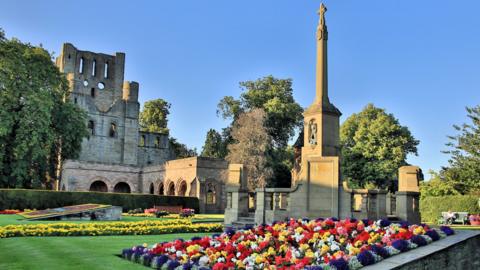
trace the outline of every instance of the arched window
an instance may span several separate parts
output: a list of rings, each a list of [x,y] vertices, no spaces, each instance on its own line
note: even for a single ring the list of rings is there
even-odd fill
[[[95,135],[95,124],[93,120],[90,120],[88,123],[88,128],[90,132],[91,135]]]
[[[141,135],[140,140],[140,146],[142,146],[142,147],[146,145],[146,136],[145,135]]]
[[[215,204],[216,200],[216,196],[215,187],[211,184],[210,183],[207,187],[206,202],[208,204]]]
[[[115,123],[111,123],[110,129],[109,132],[109,136],[113,138],[116,137],[117,133],[117,127]]]
[[[92,76],[95,77],[96,75],[96,60],[94,60],[92,64]]]
[[[91,90],[90,94],[93,99],[95,96],[95,88],[91,88]]]
[[[155,137],[155,146],[156,148],[160,148],[160,137],[156,136],[158,137]]]
[[[114,187],[114,192],[119,193],[131,193],[131,191],[130,187],[127,183],[123,182],[118,182]]]
[[[94,181],[90,186],[89,191],[100,192],[108,192],[108,188],[105,182],[98,180],[96,181]]]
[[[180,187],[178,191],[178,196],[186,196],[187,186],[186,182],[184,181],[182,181],[180,185]]]
[[[154,185],[155,184],[151,183],[149,189],[149,194],[154,194]]]
[[[164,184],[162,183],[159,184],[159,188],[158,191],[159,189],[158,194],[160,195],[164,195]]]
[[[84,57],[80,58],[79,68],[78,72],[81,74],[83,73],[84,67],[84,58],[82,58]]]
[[[168,187],[167,194],[167,195],[174,196],[175,194],[175,186],[173,182],[171,182]]]

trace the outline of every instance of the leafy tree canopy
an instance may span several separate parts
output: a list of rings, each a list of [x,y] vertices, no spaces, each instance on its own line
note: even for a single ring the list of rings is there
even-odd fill
[[[480,191],[480,105],[474,107],[467,107],[467,116],[471,123],[465,123],[460,126],[454,124],[454,129],[460,133],[454,136],[449,136],[450,142],[446,143],[450,150],[443,152],[451,155],[448,166],[442,169],[439,176],[445,181],[451,182],[456,188],[456,190],[463,194],[467,193],[478,192]]]
[[[195,148],[191,149],[186,146],[186,145],[179,142],[176,138],[170,137],[169,140],[171,152],[172,150],[174,154],[177,159],[191,157],[198,156],[197,151]]]
[[[143,131],[152,132],[165,133],[170,132],[167,126],[168,122],[167,118],[170,112],[169,111],[171,104],[162,99],[154,99],[144,103],[144,107],[139,116],[140,125]]]
[[[397,172],[399,167],[407,164],[406,159],[408,154],[417,154],[417,146],[420,142],[414,138],[407,127],[400,125],[399,121],[391,114],[387,114],[384,109],[377,108],[372,104],[368,104],[361,112],[351,115],[341,126],[340,133],[341,151],[342,157],[341,161],[342,175],[351,183],[353,187],[363,187],[368,183],[373,184],[378,187],[386,187],[392,184],[392,180],[397,179]]]
[[[80,147],[82,139],[88,134],[86,126],[86,113],[70,102],[67,81],[52,61],[52,57],[45,49],[27,44],[15,39],[7,40],[1,30],[0,33],[0,187],[21,187],[25,188],[40,187],[52,187],[53,179],[58,178],[59,169],[63,160],[69,158],[76,158],[81,151]]]
[[[201,156],[205,157],[220,158],[225,158],[227,151],[226,146],[223,139],[221,134],[219,133],[214,129],[210,129],[207,133],[206,139],[201,154]]]
[[[273,139],[273,147],[286,148],[289,139],[294,135],[295,129],[301,126],[303,117],[302,116],[303,109],[294,99],[292,93],[292,79],[276,79],[272,75],[253,81],[248,81],[240,82],[240,86],[243,92],[238,101],[230,96],[226,96],[219,102],[217,113],[223,116],[225,119],[230,118],[235,121],[241,113],[250,111],[257,108],[265,111],[266,115],[265,125],[269,134]]]

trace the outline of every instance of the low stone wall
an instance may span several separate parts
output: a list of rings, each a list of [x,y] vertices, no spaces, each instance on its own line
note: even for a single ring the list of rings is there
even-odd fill
[[[415,249],[411,251],[393,256],[374,265],[362,268],[366,270],[382,270],[386,269],[405,270],[425,270],[429,269],[440,270],[476,270],[480,269],[480,231],[464,230],[455,230],[456,234],[430,244],[426,246]]]

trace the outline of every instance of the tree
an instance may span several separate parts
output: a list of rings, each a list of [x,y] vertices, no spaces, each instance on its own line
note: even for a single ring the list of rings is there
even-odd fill
[[[171,150],[174,154],[177,159],[191,157],[197,156],[197,151],[195,148],[191,149],[186,146],[186,145],[179,142],[178,142],[176,138],[170,137],[169,140],[170,148]]]
[[[460,133],[454,136],[449,136],[450,142],[446,145],[452,149],[444,152],[444,153],[451,154],[448,167],[441,168],[440,176],[443,180],[452,182],[460,193],[464,194],[480,191],[480,105],[473,107],[466,107],[467,116],[471,123],[465,123],[460,126],[454,125],[454,129]]]
[[[17,187],[29,188],[36,187],[51,187],[54,179],[58,179],[60,169],[63,159],[79,157],[81,140],[88,134],[86,126],[86,113],[71,103],[68,97],[68,83],[64,76],[52,62],[52,57],[45,49],[27,44],[15,39],[7,40],[4,36],[3,31],[0,31],[0,174],[0,187],[12,188]]]
[[[248,81],[240,82],[240,86],[243,92],[239,101],[230,96],[226,96],[219,102],[217,112],[225,119],[231,119],[234,121],[241,113],[250,111],[257,108],[265,110],[266,115],[265,126],[269,135],[272,138],[273,146],[277,148],[286,148],[288,141],[294,134],[296,129],[301,127],[303,118],[302,115],[303,109],[294,99],[292,93],[292,79],[276,79],[272,75],[253,81]]]
[[[368,104],[360,113],[354,114],[347,119],[342,125],[340,129],[340,138],[342,159],[341,160],[342,175],[351,183],[353,187],[363,187],[367,184],[373,184],[378,187],[386,187],[392,185],[392,180],[397,179],[397,172],[399,167],[407,164],[406,159],[408,154],[417,154],[417,146],[420,142],[414,138],[408,128],[400,125],[398,120],[391,114],[387,114],[384,109],[377,108],[372,104]]]
[[[227,150],[221,134],[216,131],[217,130],[211,129],[207,132],[205,143],[202,150],[201,155],[202,156],[206,157],[219,158],[225,158]]]
[[[225,119],[231,119],[232,121],[229,127],[223,130],[222,137],[226,146],[235,143],[230,133],[237,120],[241,114],[250,112],[255,109],[262,109],[265,113],[265,128],[270,138],[268,149],[266,153],[268,166],[273,169],[272,177],[267,181],[269,186],[290,186],[291,178],[290,170],[292,169],[292,157],[288,153],[287,148],[288,142],[295,132],[295,130],[302,127],[303,116],[302,115],[303,109],[293,98],[292,79],[278,79],[270,75],[253,81],[248,81],[240,82],[240,86],[242,93],[238,100],[230,96],[224,97],[218,104],[217,114],[221,115]]]
[[[460,192],[456,189],[458,189],[454,182],[445,180],[437,173],[431,170],[429,173],[433,176],[429,181],[422,181],[420,184],[420,193],[422,197],[433,196],[460,195]]]
[[[268,165],[267,153],[270,145],[271,138],[265,126],[266,114],[262,109],[254,109],[250,111],[240,114],[232,129],[231,134],[236,143],[228,145],[229,152],[226,158],[230,163],[242,163],[247,169],[247,178],[249,190],[265,186],[267,181],[272,175],[272,169]]]
[[[140,125],[143,131],[152,132],[164,133],[168,133],[169,129],[167,128],[168,120],[167,118],[170,112],[169,111],[171,104],[162,99],[156,99],[145,102],[143,109],[140,114],[139,119]]]

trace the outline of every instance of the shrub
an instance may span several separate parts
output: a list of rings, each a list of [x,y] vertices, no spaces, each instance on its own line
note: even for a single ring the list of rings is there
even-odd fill
[[[467,212],[473,214],[480,213],[480,209],[478,201],[479,200],[478,196],[466,195],[452,195],[454,196],[425,197],[421,198],[420,203],[420,209],[422,221],[427,222],[436,222],[439,217],[441,216],[441,212],[446,212],[449,210],[456,212]]]
[[[183,218],[193,217],[195,213],[195,210],[193,209],[187,208],[183,208],[179,216]]]
[[[144,194],[111,193],[93,192],[76,192],[54,191],[26,189],[0,189],[0,210],[7,209],[41,209],[62,207],[65,206],[89,203],[106,204],[123,207],[123,211],[133,210],[139,208],[143,209],[152,207],[152,205],[163,206],[180,205],[184,208],[192,208],[198,211],[199,207],[199,203],[198,198],[192,197],[170,196],[164,196]]]
[[[156,217],[159,218],[169,215],[170,214],[166,211],[157,211],[155,214]]]

